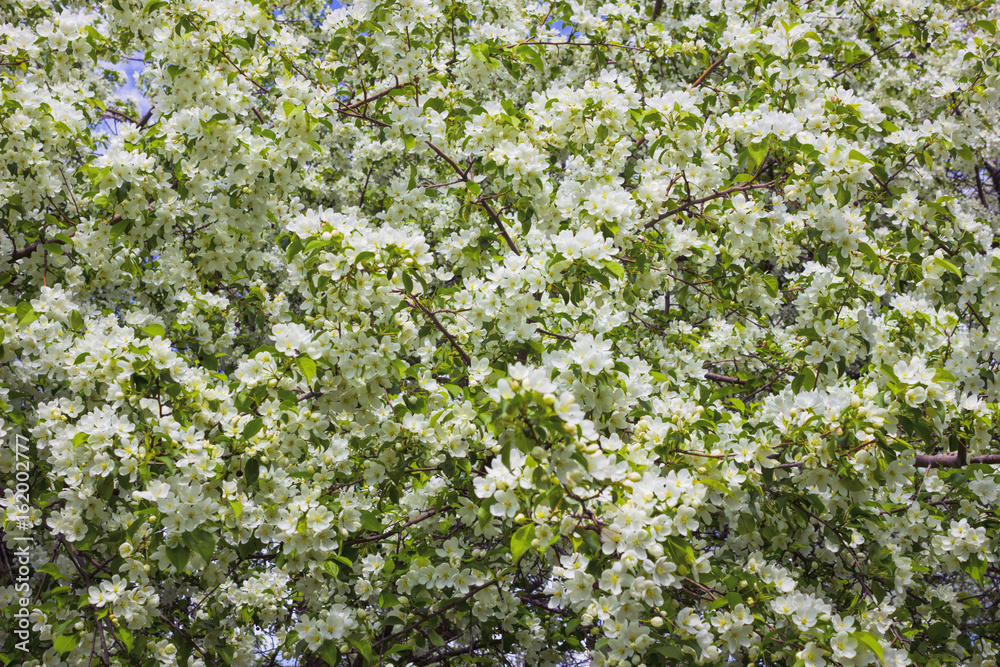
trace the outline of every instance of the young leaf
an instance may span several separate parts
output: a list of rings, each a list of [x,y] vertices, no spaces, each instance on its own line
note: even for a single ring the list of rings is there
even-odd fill
[[[514,561],[517,562],[520,558],[530,547],[535,535],[535,525],[532,523],[526,523],[515,532],[511,539],[511,551]]]

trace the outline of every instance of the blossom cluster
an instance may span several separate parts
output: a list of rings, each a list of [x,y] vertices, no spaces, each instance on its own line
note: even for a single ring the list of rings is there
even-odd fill
[[[949,0],[568,2],[306,0],[274,6],[258,0],[117,0],[104,4],[26,0],[0,5],[0,437],[22,432],[31,443],[28,462],[0,448],[0,478],[31,481],[27,514],[6,481],[0,494],[3,549],[27,548],[32,596],[0,577],[0,618],[31,607],[28,644],[0,629],[0,660],[23,665],[419,665],[588,662],[596,666],[786,664],[804,667],[997,663],[1000,370],[1000,174],[998,6]]]

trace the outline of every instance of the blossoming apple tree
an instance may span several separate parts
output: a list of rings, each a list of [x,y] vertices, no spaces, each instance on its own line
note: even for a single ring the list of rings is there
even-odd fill
[[[0,4],[0,369],[2,530],[0,661],[20,665],[438,665],[495,664],[884,666],[996,664],[1000,632],[998,372],[1000,368],[1000,220],[982,185],[1000,151],[998,5],[974,0],[646,0],[638,1],[358,0],[342,7],[312,0],[7,1]],[[150,108],[121,93],[120,64],[142,63],[139,87]]]

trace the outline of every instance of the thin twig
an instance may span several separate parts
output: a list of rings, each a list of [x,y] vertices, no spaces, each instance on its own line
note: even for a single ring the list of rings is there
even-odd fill
[[[434,325],[448,340],[458,353],[467,367],[471,365],[471,360],[467,353],[463,350],[455,338],[447,330],[432,311],[431,311],[412,295],[408,294],[406,295],[416,307],[427,315]]]
[[[691,85],[692,89],[701,85],[704,81],[724,60],[727,54],[723,53],[713,62],[710,65],[703,74],[698,77]]]
[[[476,203],[484,208],[497,227],[508,246],[515,254],[520,255],[518,248],[508,233],[502,221],[497,213],[487,201],[480,197]],[[430,141],[424,142],[440,157],[446,161],[464,182],[470,180],[470,176],[448,156],[439,148]]]
[[[836,78],[848,71],[862,65],[875,57],[892,48],[898,44],[900,40],[898,40],[878,51],[860,61],[851,64],[834,73],[831,78]]]
[[[710,372],[706,372],[704,377],[717,382],[735,384],[745,384],[746,381],[735,377],[727,376]]]
[[[715,199],[750,190],[772,188],[774,185],[774,180],[767,183],[755,184],[748,184],[732,187],[725,190],[719,191],[701,198],[689,201],[662,214],[650,222],[645,224],[646,229],[651,228],[664,219],[685,211],[692,207]]]

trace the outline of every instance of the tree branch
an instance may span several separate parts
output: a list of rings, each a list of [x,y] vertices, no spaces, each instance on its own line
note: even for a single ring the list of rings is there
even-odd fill
[[[713,62],[710,65],[691,85],[692,89],[701,85],[705,80],[724,60],[727,54],[723,53]]]
[[[467,353],[464,351],[452,335],[447,330],[438,319],[434,313],[416,299],[413,295],[407,294],[407,296],[416,307],[427,315],[434,325],[447,339],[459,354],[466,366],[471,366],[471,360]]]
[[[487,201],[480,197],[477,201],[486,211],[497,227],[500,233],[505,240],[508,246],[515,254],[520,255],[518,248],[508,233],[502,221],[496,212]],[[470,180],[468,172],[460,167],[439,148],[429,141],[424,142],[440,157],[448,163],[464,183]]]
[[[739,384],[745,384],[745,381],[735,377],[727,376],[710,372],[705,372],[705,378],[707,379],[722,383]]]
[[[718,198],[725,197],[737,193],[755,189],[764,189],[774,187],[774,180],[767,183],[755,184],[749,184],[732,187],[695,200],[691,200],[679,206],[664,213],[645,225],[646,230],[651,228],[664,219],[685,211],[692,207]]]
[[[898,40],[860,61],[849,65],[836,72],[831,78],[836,78],[848,71],[862,65],[877,56],[892,48],[900,42]]]
[[[961,451],[955,454],[939,455],[916,455],[915,467],[938,468],[961,468],[968,464],[1000,465],[1000,454],[993,454],[967,458],[967,462],[962,460],[964,458]]]

